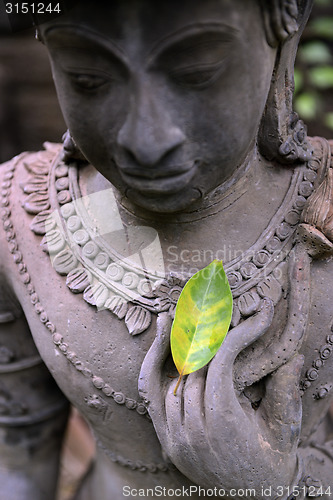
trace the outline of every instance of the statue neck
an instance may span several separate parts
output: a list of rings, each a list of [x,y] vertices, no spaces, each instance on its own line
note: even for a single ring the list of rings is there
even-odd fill
[[[256,177],[260,178],[260,165],[261,159],[255,147],[246,157],[244,161],[226,181],[210,192],[180,212],[172,213],[158,213],[149,211],[134,204],[125,196],[119,193],[117,189],[113,188],[115,196],[119,205],[126,213],[131,214],[134,218],[151,223],[163,224],[188,222],[198,220],[205,217],[213,210],[214,212],[227,210],[229,206],[242,196],[252,183],[257,183]],[[90,167],[81,178],[81,183],[87,179],[86,194],[91,194],[112,187],[112,185],[97,171]]]
[[[126,199],[116,192],[116,196],[123,223],[128,226],[147,226],[156,230],[167,254],[171,247],[173,253],[180,253],[185,250],[187,254],[199,251],[206,256],[202,262],[198,262],[198,266],[203,267],[216,257],[228,262],[241,252],[245,252],[261,235],[280,206],[289,187],[293,170],[269,164],[254,150],[228,181],[211,192],[199,203],[190,207],[181,213],[173,214],[157,214],[135,207]],[[83,194],[90,194],[96,191],[109,188],[110,184],[90,166],[81,173],[80,183]]]

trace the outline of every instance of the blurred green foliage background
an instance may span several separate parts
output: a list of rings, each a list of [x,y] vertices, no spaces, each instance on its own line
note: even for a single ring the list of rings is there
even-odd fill
[[[295,90],[294,105],[295,109],[308,126],[309,135],[320,135],[329,138],[333,138],[333,0],[315,0],[313,12],[303,35],[296,60],[295,75]]]

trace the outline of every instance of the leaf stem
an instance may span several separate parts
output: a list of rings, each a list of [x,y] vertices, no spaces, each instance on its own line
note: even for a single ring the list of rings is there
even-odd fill
[[[181,381],[183,377],[183,373],[184,369],[183,369],[179,376],[178,380],[173,393],[174,395],[175,397],[177,392],[177,391],[179,387]]]

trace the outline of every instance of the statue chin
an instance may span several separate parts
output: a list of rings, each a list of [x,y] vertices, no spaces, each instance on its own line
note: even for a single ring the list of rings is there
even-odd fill
[[[150,212],[164,214],[178,213],[186,209],[202,198],[202,193],[198,188],[190,187],[183,191],[171,194],[147,194],[131,188],[127,188],[125,195],[128,200],[135,205]]]

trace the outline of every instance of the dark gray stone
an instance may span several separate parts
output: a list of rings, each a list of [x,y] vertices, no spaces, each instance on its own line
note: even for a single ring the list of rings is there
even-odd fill
[[[172,498],[174,490],[200,498],[198,487],[214,490],[215,497],[270,499],[319,496],[327,499],[333,494],[329,410],[332,401],[333,291],[331,286],[333,241],[333,184],[331,143],[321,138],[308,139],[305,126],[292,110],[293,64],[298,42],[312,6],[309,0],[272,0],[268,2],[232,0],[117,0],[110,2],[81,1],[61,17],[40,25],[39,36],[48,49],[61,108],[68,128],[63,147],[46,143],[44,152],[26,154],[2,166],[1,301],[1,342],[10,355],[0,367],[2,460],[7,471],[1,500],[13,491],[20,500],[53,498],[59,448],[54,443],[46,461],[44,430],[32,436],[30,431],[41,419],[47,432],[66,417],[66,398],[79,409],[92,426],[98,445],[96,463],[78,493],[78,500],[115,500],[142,495],[139,489],[156,488],[153,498],[166,488],[165,498]],[[220,350],[208,366],[184,378],[176,397],[173,393],[176,371],[170,356],[169,334],[178,298],[187,278],[216,258],[223,260],[234,298],[233,324]],[[35,348],[28,330],[46,366],[30,361]],[[14,441],[11,429],[17,425],[23,428]],[[45,367],[55,379],[61,391],[54,387]],[[36,450],[36,441],[43,452],[28,454],[28,450]]]

